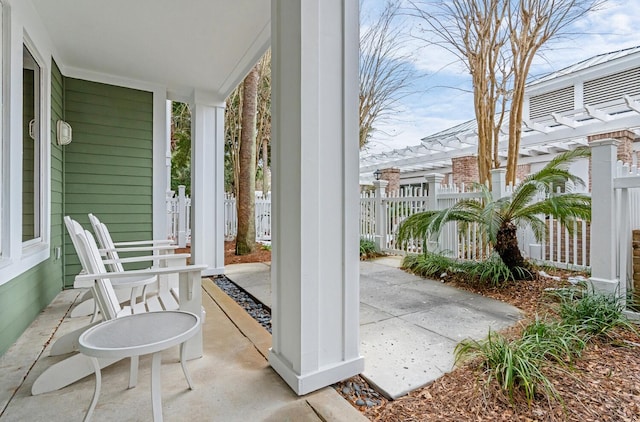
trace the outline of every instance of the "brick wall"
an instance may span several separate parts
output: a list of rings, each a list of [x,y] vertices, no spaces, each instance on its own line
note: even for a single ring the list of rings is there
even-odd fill
[[[521,181],[527,176],[531,173],[531,164],[521,164],[517,166],[516,173],[516,180]]]
[[[400,187],[400,170],[397,168],[387,168],[385,169],[381,169],[381,175],[380,179],[388,181],[388,184],[385,189],[386,196],[391,196],[395,193],[399,191]]]
[[[590,223],[586,224],[584,243],[583,238],[582,226],[578,224],[577,228],[569,235],[563,225],[560,229],[560,239],[558,242],[558,224],[554,220],[553,233],[553,245],[554,243],[553,257],[551,256],[550,243],[550,239],[546,238],[544,260],[555,260],[558,256],[558,248],[562,258],[567,257],[567,245],[569,247],[568,254],[572,261],[574,254],[578,257],[574,264],[586,266],[590,266],[590,234],[591,232]],[[571,240],[575,236],[576,241],[571,241],[567,244],[567,234]],[[546,221],[547,229],[547,234],[549,234],[549,220]],[[586,249],[586,260],[582,259],[583,253]]]
[[[465,156],[461,157],[452,158],[452,182],[458,185],[462,183],[466,185],[479,181],[478,165],[477,156]]]

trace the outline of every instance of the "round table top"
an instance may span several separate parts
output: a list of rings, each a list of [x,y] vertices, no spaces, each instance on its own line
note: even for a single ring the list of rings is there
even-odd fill
[[[192,313],[178,310],[168,311],[150,312],[126,316],[103,322],[90,328],[79,337],[79,351],[88,356],[105,358],[112,357],[128,357],[154,353],[182,343],[195,335],[200,325],[200,318]]]

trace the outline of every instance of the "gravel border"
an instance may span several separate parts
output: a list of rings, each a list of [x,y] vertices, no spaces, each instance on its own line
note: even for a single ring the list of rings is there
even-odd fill
[[[270,333],[272,333],[271,320],[271,312],[270,308],[263,304],[224,275],[214,277],[214,282],[217,286],[237,303],[255,320],[259,323]]]
[[[271,309],[265,305],[225,276],[221,275],[214,278],[213,280],[216,285],[244,309],[253,318],[259,323],[270,333],[272,333],[271,324]],[[380,393],[373,388],[363,379],[359,376],[356,376],[335,384],[332,387],[356,408],[361,410],[383,404],[385,400]]]

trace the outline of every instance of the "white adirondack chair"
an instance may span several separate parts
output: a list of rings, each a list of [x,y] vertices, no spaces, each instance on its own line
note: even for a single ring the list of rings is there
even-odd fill
[[[89,218],[101,248],[102,255],[107,257],[106,262],[111,271],[116,272],[124,271],[123,263],[148,261],[153,262],[153,266],[176,265],[186,265],[186,259],[190,256],[186,254],[173,254],[177,246],[170,240],[149,240],[113,243],[108,230],[93,214],[89,214]],[[71,317],[85,316],[95,312],[95,307],[89,291],[82,302],[77,305],[72,311]],[[126,289],[127,282],[123,279],[122,283],[114,282],[114,287],[121,303],[138,295],[140,289]],[[118,252],[145,252],[154,256],[137,257],[121,259]],[[172,300],[172,296],[164,295],[165,309],[177,309],[178,305],[176,300]],[[166,257],[169,253],[174,255],[170,258]],[[158,291],[157,284],[153,291]],[[156,259],[161,255],[163,259]],[[148,284],[142,294],[144,295]],[[76,223],[77,227],[82,227]]]
[[[148,301],[136,303],[132,306],[121,307],[110,280],[125,279],[131,277],[148,277],[172,274],[179,274],[181,287],[180,308],[192,312],[201,313],[201,303],[200,284],[201,272],[207,265],[175,266],[134,271],[112,272],[107,272],[94,238],[89,231],[74,233],[80,259],[87,265],[85,269],[87,274],[77,276],[77,283],[86,287],[90,286],[97,301],[102,317],[107,320],[135,313],[159,310],[156,306],[158,302]],[[56,363],[44,371],[34,382],[32,386],[32,395],[53,391],[64,387],[93,373],[94,368],[89,357],[78,353]],[[130,385],[135,384],[135,377],[137,365],[137,358],[132,358],[132,367],[130,379]],[[120,359],[99,359],[99,364],[102,369]],[[202,347],[201,334],[196,340],[195,353],[201,353]],[[90,327],[86,326],[83,331]]]
[[[89,214],[88,216],[101,249],[100,252],[108,258],[105,262],[109,264],[111,271],[116,272],[124,271],[122,264],[124,262],[139,262],[139,257],[124,259],[120,259],[119,252],[141,252],[149,251],[153,252],[154,261],[154,267],[158,267],[174,265],[186,265],[186,258],[187,254],[173,254],[177,246],[172,244],[168,244],[166,240],[160,241],[143,241],[114,243],[107,226],[103,223],[93,214]],[[169,310],[178,309],[178,281],[176,276],[163,276],[159,278],[157,288],[157,295],[163,303],[163,308]],[[147,245],[145,246],[135,246],[137,245]]]
[[[141,276],[130,279],[123,279],[113,283],[117,294],[118,300],[122,303],[126,301],[135,302],[137,295],[137,286],[144,286],[157,281],[156,277]],[[92,290],[88,290],[82,298],[80,303],[71,311],[71,317],[85,316],[93,313],[92,323],[98,320],[97,305],[93,299]],[[64,219],[65,224],[75,250],[78,251],[79,247],[76,234],[85,231],[80,224],[69,216],[65,216]],[[80,274],[86,274],[87,263],[82,261],[83,257],[78,254],[82,268]],[[70,350],[52,348],[52,355],[67,353]]]
[[[162,299],[156,295],[146,295],[147,286],[153,286],[151,290],[157,293],[158,275],[141,274],[133,276],[127,276],[116,279],[112,283],[115,291],[117,302],[122,303],[128,302],[130,307],[139,306],[140,301],[144,302],[144,306],[150,307],[156,310],[178,309],[177,296]],[[78,337],[89,327],[81,327],[62,336],[53,343],[50,352],[50,356],[56,356],[78,351]],[[81,275],[90,273],[87,255],[82,253],[82,249],[77,235],[84,234],[84,230],[80,224],[66,215],[64,220],[73,244],[77,252],[82,268]],[[89,289],[78,306],[88,307],[89,303],[93,312],[93,317],[89,325],[97,324],[99,315],[97,303],[93,300],[93,290]],[[184,260],[190,255],[171,255],[171,259],[178,257]],[[84,287],[76,282],[74,287]],[[170,256],[162,256],[157,259],[163,259]],[[142,290],[142,294],[138,295],[138,290]],[[124,271],[120,263],[120,271]],[[150,257],[143,257],[147,261]]]

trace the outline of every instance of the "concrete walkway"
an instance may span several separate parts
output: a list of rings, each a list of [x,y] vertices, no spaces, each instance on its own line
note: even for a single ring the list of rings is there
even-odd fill
[[[450,287],[438,281],[428,280],[407,273],[399,269],[400,257],[386,257],[371,262],[365,261],[360,263],[360,322],[361,352],[365,359],[365,371],[362,375],[388,398],[396,398],[431,382],[453,368],[455,344],[466,338],[481,339],[486,337],[489,329],[498,330],[514,324],[522,316],[518,309],[502,302]],[[271,306],[270,265],[262,263],[232,265],[226,266],[226,275],[267,306]]]
[[[203,305],[207,313],[203,328],[204,357],[186,362],[196,389],[189,391],[178,360],[178,347],[163,352],[162,376],[162,400],[164,421],[272,421],[324,421],[347,422],[368,420],[332,388],[328,387],[302,397],[297,396],[269,365],[266,358],[272,336],[209,279],[203,279]],[[95,384],[94,377],[90,376],[60,390],[35,396],[31,396],[31,386],[39,374],[63,357],[49,357],[50,344],[62,334],[86,324],[89,318],[68,318],[69,311],[84,291],[68,290],[60,293],[20,338],[0,359],[0,422],[47,421],[81,421],[91,401]],[[93,421],[148,421],[152,420],[150,385],[151,356],[143,356],[140,360],[138,383],[134,389],[128,389],[129,362],[123,360],[103,370],[101,395],[93,417]]]

